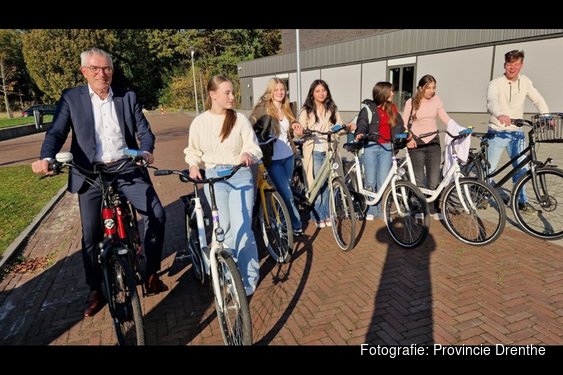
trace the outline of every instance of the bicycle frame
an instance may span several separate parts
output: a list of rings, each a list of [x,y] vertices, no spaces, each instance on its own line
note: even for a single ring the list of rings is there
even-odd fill
[[[442,192],[453,180],[459,197],[465,197],[468,201],[470,207],[467,206],[465,199],[461,199],[460,202],[465,212],[469,214],[470,208],[476,209],[475,202],[472,201],[468,191],[465,191],[463,195],[460,180],[463,176],[459,164],[456,150],[454,146],[451,144],[446,147],[451,147],[453,163],[452,164],[438,186],[433,190],[427,188],[419,187],[419,189],[426,197],[428,203],[433,202],[440,196]],[[405,159],[401,166],[407,168],[410,181],[416,185],[416,182],[411,158],[407,148],[405,150]],[[428,134],[437,134],[444,131],[436,131]],[[448,133],[452,138],[456,137]]]
[[[359,190],[358,193],[362,194],[365,197],[372,198],[370,199],[366,199],[365,203],[371,206],[379,204],[388,186],[391,184],[392,188],[394,202],[398,209],[398,213],[402,218],[406,215],[398,203],[396,191],[396,182],[398,178],[401,178],[402,170],[403,165],[399,166],[398,163],[398,159],[392,149],[393,154],[392,157],[392,166],[384,182],[377,192],[373,192],[364,188],[362,173],[362,163],[357,152],[354,153],[354,162],[350,170],[350,171],[354,170],[356,182]],[[408,207],[408,203],[404,201],[405,207]]]
[[[308,186],[305,168],[302,168],[302,178],[306,187],[305,192],[305,197],[299,197],[309,206],[313,205],[321,189],[325,183],[330,182],[335,178],[340,176],[335,172],[342,164],[341,159],[337,151],[338,140],[332,138],[332,134],[340,130],[339,128],[335,131],[327,132],[327,141],[328,147],[324,161],[317,176],[316,176],[312,186]],[[329,198],[334,205],[334,197],[332,189],[329,188]],[[294,196],[298,196],[298,194],[294,194]]]

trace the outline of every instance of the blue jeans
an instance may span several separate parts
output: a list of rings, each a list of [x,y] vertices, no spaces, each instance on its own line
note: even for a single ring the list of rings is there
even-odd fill
[[[511,159],[520,153],[525,147],[525,136],[524,132],[518,131],[497,131],[489,130],[488,134],[493,135],[489,137],[487,156],[490,165],[490,169],[489,173],[493,173],[496,169],[499,161],[502,155],[503,150],[505,149]],[[527,172],[528,169],[526,165],[516,173],[512,178],[514,185],[521,176]],[[523,189],[522,192],[518,198],[519,203],[523,203],[527,202],[527,197]],[[526,156],[522,156],[512,163],[513,167],[516,167]]]
[[[291,156],[287,158],[278,160],[272,160],[270,167],[268,169],[269,175],[278,191],[282,197],[288,209],[292,223],[293,230],[301,229],[302,226],[298,209],[296,207],[290,187],[291,179],[293,175],[294,163],[294,157]]]
[[[364,184],[366,189],[371,188],[373,192],[377,193],[382,186],[391,168],[392,162],[391,144],[386,144],[382,145],[377,142],[369,141],[364,147],[364,152],[362,158],[362,163],[364,170]],[[369,206],[367,213],[378,217],[382,217],[381,203],[376,204],[378,205]]]
[[[215,196],[220,218],[220,224],[225,232],[225,238],[224,243],[225,247],[231,250],[241,276],[247,296],[254,293],[259,279],[259,263],[257,247],[252,228],[252,217],[255,195],[255,188],[251,169],[243,167],[227,181],[215,183]],[[219,165],[206,170],[206,177],[217,177],[217,172],[232,167],[223,165]],[[211,206],[209,186],[205,185],[204,189],[207,200]]]
[[[317,221],[324,221],[329,219],[329,192],[327,188],[328,184],[326,182],[319,191],[314,203],[314,209],[313,213],[315,216]],[[313,174],[316,179],[326,156],[326,152],[313,151]]]

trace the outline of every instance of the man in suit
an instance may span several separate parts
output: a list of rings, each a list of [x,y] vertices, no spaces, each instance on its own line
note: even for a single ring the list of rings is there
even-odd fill
[[[93,170],[93,164],[99,162],[110,164],[125,158],[124,152],[126,148],[143,150],[145,160],[149,163],[153,163],[154,136],[138,102],[134,92],[111,87],[113,72],[112,57],[106,52],[97,48],[92,48],[81,53],[81,71],[89,84],[64,90],[58,104],[53,124],[46,134],[41,150],[40,159],[32,163],[33,173],[50,174],[50,165],[66,141],[69,131],[72,130],[71,152],[75,163],[86,170]],[[169,290],[156,274],[160,268],[165,226],[165,212],[146,171],[134,167],[132,160],[130,168],[126,168],[117,179],[119,189],[143,216],[144,224],[144,245],[147,262],[145,288],[150,295]],[[102,279],[99,265],[96,258],[96,247],[103,238],[103,232],[101,216],[101,194],[98,189],[85,182],[85,177],[76,167],[69,175],[68,190],[72,193],[78,193],[82,227],[82,251],[86,280],[90,290],[84,317],[90,317],[97,313],[104,304],[101,288]]]

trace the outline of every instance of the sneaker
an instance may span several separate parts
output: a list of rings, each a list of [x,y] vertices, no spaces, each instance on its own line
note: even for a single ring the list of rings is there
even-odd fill
[[[294,237],[298,237],[302,235],[303,235],[303,229],[299,228],[300,229],[295,229],[293,232]]]
[[[319,228],[325,228],[326,226],[325,221],[319,221],[316,223],[316,227]]]
[[[332,227],[332,221],[329,219],[328,219],[324,221],[327,228],[328,227]]]
[[[423,220],[424,218],[424,214],[422,213],[416,213],[415,215],[415,219],[419,220]]]
[[[433,213],[435,214],[431,214],[431,215],[433,219],[438,221],[443,220],[443,217],[441,213]]]
[[[374,221],[375,219],[375,215],[369,214],[367,214],[366,217],[366,221]]]

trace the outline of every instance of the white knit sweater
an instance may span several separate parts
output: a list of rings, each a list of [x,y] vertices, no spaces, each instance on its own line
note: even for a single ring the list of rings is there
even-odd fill
[[[504,75],[491,81],[488,88],[487,95],[487,109],[490,114],[489,127],[491,130],[502,131],[510,131],[521,130],[516,125],[505,126],[500,123],[497,117],[503,115],[509,116],[512,119],[523,119],[524,103],[527,96],[530,99],[540,113],[549,113],[548,107],[544,99],[527,76],[521,75],[514,81],[510,81]]]
[[[201,168],[212,168],[219,164],[228,164],[235,165],[241,163],[241,155],[246,152],[256,161],[262,158],[262,152],[258,144],[256,136],[250,123],[244,114],[237,112],[237,119],[229,137],[222,142],[220,135],[225,115],[217,115],[206,111],[194,119],[190,126],[189,132],[188,147],[184,149],[185,156],[185,160],[189,167],[195,165]]]

